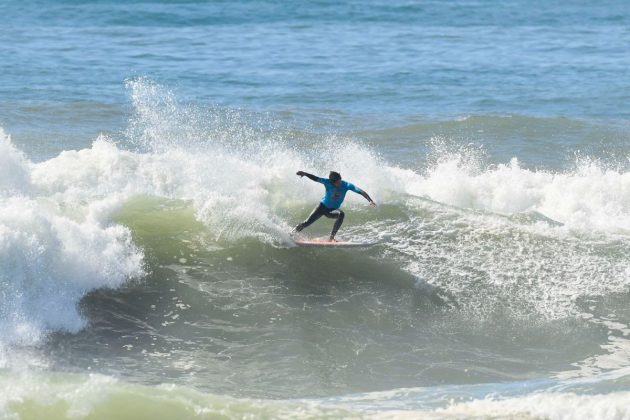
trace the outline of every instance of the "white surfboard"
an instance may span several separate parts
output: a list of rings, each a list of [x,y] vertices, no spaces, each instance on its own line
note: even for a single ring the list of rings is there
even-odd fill
[[[341,247],[366,247],[373,246],[379,242],[361,241],[331,241],[327,239],[303,239],[295,239],[294,242],[297,246],[304,247],[330,247],[334,248]]]

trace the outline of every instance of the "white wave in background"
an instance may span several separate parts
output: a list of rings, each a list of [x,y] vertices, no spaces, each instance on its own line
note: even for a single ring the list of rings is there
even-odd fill
[[[462,157],[455,155],[438,163],[408,191],[412,194],[429,196],[433,200],[463,208],[482,210],[505,214],[511,214],[536,211],[573,229],[602,231],[613,233],[630,234],[630,173],[609,169],[595,161],[584,160],[579,162],[575,172],[561,173],[527,170],[520,166],[516,157],[507,164],[503,164],[481,171],[475,166],[462,161]]]

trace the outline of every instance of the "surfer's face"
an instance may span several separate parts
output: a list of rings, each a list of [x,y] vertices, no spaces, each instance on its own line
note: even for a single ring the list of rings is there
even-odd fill
[[[333,182],[332,182],[334,186],[339,187],[341,184],[341,179],[337,180]]]

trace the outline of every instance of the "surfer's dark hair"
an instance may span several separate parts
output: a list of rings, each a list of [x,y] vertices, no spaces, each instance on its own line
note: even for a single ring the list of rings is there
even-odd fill
[[[329,179],[331,182],[335,182],[339,180],[341,180],[341,176],[338,172],[332,171],[330,171],[329,175]]]

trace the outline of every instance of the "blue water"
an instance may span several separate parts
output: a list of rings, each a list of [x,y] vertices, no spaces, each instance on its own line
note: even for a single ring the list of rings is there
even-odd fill
[[[504,113],[622,118],[630,115],[627,106],[630,77],[626,70],[630,62],[627,52],[630,35],[630,5],[622,1],[526,2],[513,0],[499,3],[492,1],[420,2],[363,1],[298,3],[267,1],[219,2],[142,2],[104,1],[4,2],[0,7],[3,23],[0,30],[1,56],[0,94],[4,102],[52,102],[89,101],[120,104],[126,102],[122,81],[134,76],[148,76],[177,90],[188,100],[268,111],[326,110],[350,114],[366,114],[387,121],[403,117],[450,116],[471,113]]]
[[[89,408],[123,416],[127,408],[115,395],[142,396],[143,410],[151,410],[153,394],[187,400],[184,412],[220,412],[215,400],[239,398],[232,415],[298,416],[301,412],[347,418],[396,410],[448,410],[443,415],[551,416],[566,413],[602,418],[627,418],[628,396],[630,208],[630,2],[618,1],[384,1],[52,1],[4,0],[0,5],[0,388],[15,389],[7,400],[0,399],[0,416],[17,413],[25,418],[51,405],[35,398],[40,391],[73,413],[75,398],[57,390],[87,387],[114,397]],[[333,168],[374,197],[380,207],[366,211],[360,197],[347,199],[347,219],[340,234],[354,239],[377,236],[383,244],[358,253],[301,252],[291,249],[285,233],[308,214],[322,191],[293,175],[299,169],[323,175]],[[308,234],[325,235],[329,226],[320,221]]]

